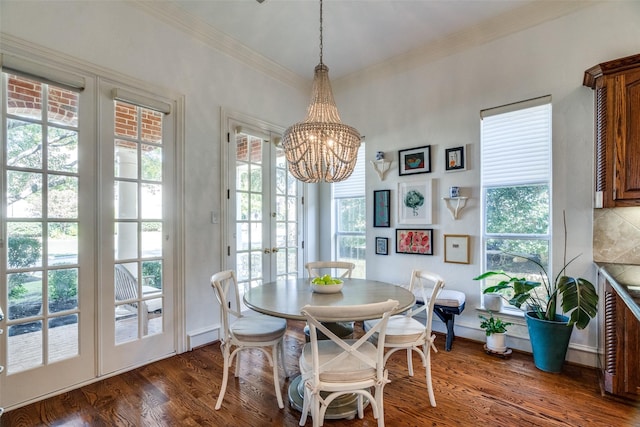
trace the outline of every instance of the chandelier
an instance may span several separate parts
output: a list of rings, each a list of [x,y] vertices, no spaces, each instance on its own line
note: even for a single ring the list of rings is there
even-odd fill
[[[328,68],[323,62],[323,37],[322,0],[320,0],[320,62],[315,68],[311,100],[306,117],[303,122],[296,123],[288,128],[283,135],[282,144],[288,164],[289,171],[297,179],[306,183],[329,182],[338,182],[347,179],[352,173],[356,164],[358,150],[361,142],[361,136],[356,129],[341,122],[333,96],[328,74]]]

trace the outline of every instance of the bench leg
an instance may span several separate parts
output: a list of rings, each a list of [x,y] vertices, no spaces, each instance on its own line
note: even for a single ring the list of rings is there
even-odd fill
[[[440,306],[434,306],[434,313],[439,317],[441,321],[445,323],[447,329],[447,333],[445,347],[446,352],[451,350],[453,341],[455,337],[454,330],[454,322],[456,314],[460,314],[464,308],[464,304],[459,307],[455,308]]]

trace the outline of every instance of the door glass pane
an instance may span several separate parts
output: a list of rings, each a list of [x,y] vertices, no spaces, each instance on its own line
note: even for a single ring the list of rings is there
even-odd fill
[[[114,175],[118,178],[127,178],[136,179],[138,172],[138,162],[136,150],[137,144],[134,142],[116,139],[115,142],[115,149],[114,156],[115,154]]]
[[[38,218],[42,216],[42,173],[21,172],[9,170],[7,173],[7,217],[12,218]]]
[[[78,217],[78,177],[72,176],[57,175],[49,174],[49,181],[48,185],[49,191],[48,216],[51,218],[72,218],[74,219]]]
[[[115,239],[114,243],[115,255],[115,260],[121,260],[135,258],[138,256],[138,224],[134,222],[119,222],[115,224]]]
[[[55,266],[71,264],[76,264],[78,261],[78,222],[50,222],[48,225],[48,265]]]
[[[70,269],[57,269],[48,271],[48,290],[49,312],[54,313],[75,309],[78,307],[78,268],[72,268]]]
[[[156,257],[162,257],[162,222],[144,222],[140,225],[142,226],[141,241],[141,248],[142,252],[141,255],[143,258]]]
[[[48,328],[49,332],[48,349],[49,362],[55,362],[79,355],[78,342],[79,344],[79,333],[78,320],[79,316],[75,313],[70,315],[55,317],[49,320]]]
[[[78,172],[78,133],[77,131],[64,128],[50,127],[48,131],[48,167],[50,171],[69,172]]]
[[[146,219],[155,219],[162,218],[162,185],[158,184],[145,184],[147,183],[141,185],[141,218]]]
[[[42,125],[14,119],[7,119],[7,162],[8,166],[14,167],[35,168],[40,169],[42,166]]]
[[[141,165],[142,179],[152,181],[162,181],[162,148],[146,144],[142,144],[141,147],[142,152],[141,155]]]
[[[114,189],[115,196],[116,218],[123,219],[136,219],[138,216],[138,205],[137,201],[138,197],[138,184],[135,182],[115,181],[115,191]]]

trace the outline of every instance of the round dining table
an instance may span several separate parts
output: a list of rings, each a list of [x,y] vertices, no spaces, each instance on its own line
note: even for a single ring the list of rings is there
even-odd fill
[[[243,298],[245,305],[253,310],[267,315],[294,320],[306,320],[300,311],[305,305],[348,306],[383,302],[389,299],[397,300],[399,304],[395,313],[406,311],[415,304],[415,295],[407,289],[397,285],[369,279],[344,278],[342,290],[336,293],[318,293],[313,291],[311,285],[311,278],[295,278],[293,279],[280,279],[274,282],[269,282],[246,290]],[[357,412],[356,398],[347,396],[343,399],[336,399],[326,412],[325,419],[331,419],[352,418]],[[290,381],[288,394],[291,405],[298,410],[302,410],[303,398],[303,386],[299,375]],[[354,318],[350,320],[356,321],[369,320],[361,318]]]

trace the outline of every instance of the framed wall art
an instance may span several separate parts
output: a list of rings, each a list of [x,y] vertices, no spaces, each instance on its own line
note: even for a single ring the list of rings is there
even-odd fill
[[[457,147],[445,149],[445,171],[461,171],[466,170],[465,147],[461,146]]]
[[[396,229],[396,253],[426,255],[433,255],[433,229]]]
[[[399,150],[399,176],[425,173],[431,173],[431,145],[425,146],[411,149]]]
[[[470,247],[469,245],[470,235],[444,235],[444,261],[449,263],[470,264]]]
[[[374,192],[374,210],[373,227],[390,227],[390,190],[379,190]]]
[[[397,191],[398,203],[397,220],[399,224],[422,225],[428,225],[432,223],[432,180],[427,180],[408,182],[402,182],[398,184],[398,193]]]
[[[388,255],[388,238],[380,237],[376,237],[376,241],[375,242],[376,244],[375,249],[376,247],[376,251],[375,253],[379,255]]]

